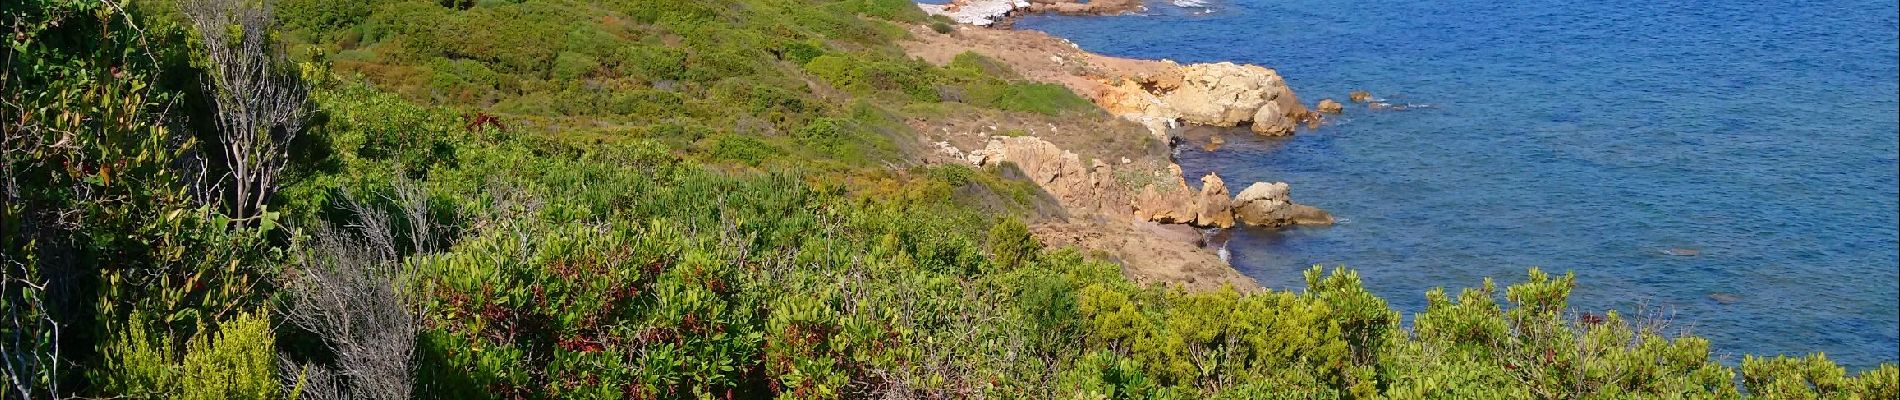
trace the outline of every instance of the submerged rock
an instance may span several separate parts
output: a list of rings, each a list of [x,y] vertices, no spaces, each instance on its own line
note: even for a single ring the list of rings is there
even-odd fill
[[[1349,101],[1356,103],[1365,103],[1371,100],[1372,94],[1363,90],[1356,90],[1349,93]]]
[[[1708,295],[1709,299],[1720,304],[1732,304],[1740,301],[1742,297],[1734,293],[1716,292]]]
[[[1319,112],[1330,114],[1338,114],[1343,112],[1343,105],[1333,99],[1327,98],[1320,101],[1316,107]]]
[[[1687,257],[1697,256],[1701,253],[1699,250],[1690,248],[1672,248],[1663,251],[1664,255]]]

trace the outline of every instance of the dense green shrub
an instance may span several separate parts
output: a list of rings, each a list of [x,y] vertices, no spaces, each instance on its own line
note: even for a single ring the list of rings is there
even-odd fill
[[[652,82],[684,79],[685,73],[686,52],[674,48],[654,46],[636,46],[625,47],[617,53],[620,60],[618,69],[620,74]]]
[[[1012,218],[1008,218],[994,226],[989,232],[990,248],[991,256],[1003,271],[1013,270],[1035,261],[1035,256],[1040,250],[1040,245],[1030,234],[1027,227],[1019,220]]]
[[[579,79],[600,68],[600,63],[592,56],[586,54],[571,52],[563,52],[556,57],[552,73],[554,79],[573,80]]]
[[[756,167],[779,152],[774,146],[749,136],[723,136],[715,139],[712,147],[711,154],[714,159],[740,162]]]
[[[977,53],[966,51],[955,56],[946,67],[950,72],[974,79],[989,78],[1008,80],[1021,78],[1018,74],[1005,64]]]
[[[1006,65],[973,52],[967,52],[957,55],[946,67],[949,74],[967,96],[966,102],[978,105],[1012,111],[1037,113],[1048,115],[1059,115],[1089,112],[1096,109],[1093,104],[1062,85],[1022,82],[1020,76]]]
[[[1094,110],[1094,105],[1062,85],[1035,83],[1017,83],[1004,86],[995,92],[976,92],[976,96],[983,99],[990,106],[1005,110],[1036,113],[1048,115],[1059,115]]]
[[[278,0],[275,5],[277,12],[277,19],[284,28],[292,30],[305,30],[320,37],[354,27],[368,17],[375,9],[389,0],[367,0],[343,2],[324,0]]]
[[[826,55],[815,58],[805,65],[806,70],[836,87],[862,94],[873,95],[884,92],[895,92],[913,101],[935,101],[937,97],[932,75],[918,65],[898,62],[867,62],[840,55]]]
[[[106,392],[142,398],[211,399],[238,399],[259,400],[283,398],[276,373],[274,338],[269,319],[265,315],[244,313],[222,324],[217,332],[201,331],[185,345],[182,357],[174,355],[174,346],[168,334],[150,332],[143,314],[134,314],[126,330],[118,334],[104,351],[106,363],[96,378]]]

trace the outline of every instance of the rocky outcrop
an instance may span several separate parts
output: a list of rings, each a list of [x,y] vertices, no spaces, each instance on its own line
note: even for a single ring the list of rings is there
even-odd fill
[[[1116,184],[1114,167],[1099,160],[1084,161],[1075,153],[1066,151],[1047,141],[1033,136],[993,137],[984,148],[968,152],[966,160],[976,166],[997,166],[1006,162],[1013,164],[1029,179],[1058,200],[1065,208],[1076,211],[1099,212],[1114,215],[1125,215],[1129,208],[1128,192]]]
[[[1319,112],[1329,114],[1339,114],[1343,112],[1343,104],[1329,98],[1319,101],[1316,107]]]
[[[1187,123],[1212,126],[1234,126],[1250,124],[1253,131],[1266,135],[1278,136],[1291,134],[1298,122],[1312,117],[1276,72],[1263,67],[1222,62],[1210,64],[1175,65],[1171,63],[1158,74],[1129,77],[1105,88],[1095,96],[1099,104],[1112,113],[1139,121],[1146,119],[1178,120]]]
[[[1229,285],[1243,291],[1258,290],[1259,286],[1254,280],[1238,272],[1218,256],[1219,245],[1205,243],[1202,232],[1180,225],[1166,225],[1148,222],[1072,220],[1068,221],[1049,221],[1030,225],[1031,232],[1038,240],[1052,247],[1073,247],[1106,255],[1113,261],[1121,264],[1123,274],[1135,282],[1185,287],[1190,290],[1215,290]]]
[[[1236,195],[1234,211],[1239,220],[1250,225],[1269,227],[1282,227],[1292,225],[1330,225],[1336,221],[1329,213],[1314,207],[1293,203],[1290,199],[1289,186],[1283,182],[1274,183],[1255,183]]]
[[[1133,215],[1136,220],[1166,223],[1188,224],[1194,222],[1197,218],[1195,193],[1188,188],[1183,180],[1179,166],[1170,164],[1167,178],[1163,178],[1162,183],[1150,184],[1138,189],[1133,201]]]
[[[1006,163],[1013,164],[1026,177],[1054,197],[1068,210],[1112,216],[1132,216],[1135,221],[1182,224],[1206,228],[1230,228],[1239,223],[1269,227],[1296,225],[1331,224],[1334,219],[1324,210],[1291,202],[1287,183],[1254,183],[1236,196],[1232,196],[1223,178],[1211,173],[1201,178],[1201,189],[1195,191],[1186,186],[1178,165],[1170,163],[1166,172],[1117,171],[1115,166],[1096,160],[1083,161],[1077,154],[1059,148],[1047,141],[1036,137],[993,137],[984,148],[967,152],[967,161],[978,166],[998,166]],[[1121,174],[1133,175],[1152,174],[1143,180],[1151,182],[1138,188],[1131,188],[1116,179]]]
[[[1218,175],[1211,173],[1201,179],[1202,187],[1195,205],[1196,209],[1195,220],[1190,224],[1205,227],[1228,228],[1234,226],[1235,220],[1232,203],[1228,190],[1223,181]]]

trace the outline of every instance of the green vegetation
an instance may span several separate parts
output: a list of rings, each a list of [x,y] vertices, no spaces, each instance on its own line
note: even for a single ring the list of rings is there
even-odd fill
[[[204,41],[185,16],[205,16],[204,1],[144,1],[120,8],[90,1],[24,0],[0,10],[8,44],[0,77],[1,185],[0,348],[6,387],[0,398],[916,398],[1650,398],[1655,397],[1900,398],[1900,369],[1891,364],[1852,375],[1822,356],[1745,358],[1736,369],[1711,360],[1707,340],[1664,332],[1612,312],[1584,317],[1565,303],[1576,281],[1536,271],[1501,292],[1490,280],[1455,297],[1436,290],[1409,327],[1350,270],[1308,270],[1305,291],[1190,292],[1132,284],[1113,263],[1037,244],[1023,222],[1037,197],[1033,184],[962,166],[916,166],[906,160],[916,136],[904,122],[910,105],[954,101],[1012,112],[1102,117],[1061,87],[1026,83],[999,64],[969,54],[942,68],[904,57],[892,42],[926,19],[903,0],[390,0],[351,2],[281,0],[274,35],[250,34],[243,15],[215,20],[236,38],[281,40],[293,61],[266,59],[253,76],[309,89],[295,118],[226,126],[217,97],[230,86],[204,83],[223,66],[203,49],[239,41]],[[285,149],[281,179],[250,186],[270,200],[252,212],[233,205],[234,168],[248,160],[222,152],[240,139]]]

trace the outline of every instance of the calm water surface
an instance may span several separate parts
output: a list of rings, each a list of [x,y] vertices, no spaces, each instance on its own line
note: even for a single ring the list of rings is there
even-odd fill
[[[1114,55],[1196,62],[1232,60],[1276,67],[1308,103],[1364,88],[1395,103],[1427,104],[1430,108],[1385,113],[1352,106],[1337,123],[1278,142],[1230,134],[1227,147],[1210,154],[1186,145],[1179,159],[1190,177],[1217,171],[1229,182],[1288,181],[1296,200],[1331,210],[1347,224],[1279,232],[1239,230],[1230,245],[1236,267],[1271,287],[1299,288],[1301,271],[1315,264],[1354,266],[1370,287],[1407,312],[1418,312],[1430,287],[1467,288],[1495,276],[1502,285],[1522,280],[1527,267],[1576,272],[1581,282],[1572,299],[1577,309],[1655,312],[1712,341],[1719,359],[1738,363],[1741,354],[1822,352],[1856,370],[1900,359],[1900,253],[1898,249],[1900,112],[1896,3],[1888,0],[1808,1],[1494,1],[1380,2],[1297,0],[1216,0],[1194,9],[1154,1],[1147,17],[1029,17],[1016,25],[1068,37],[1086,49]],[[1676,248],[1698,250],[1697,256],[1665,255]]]

